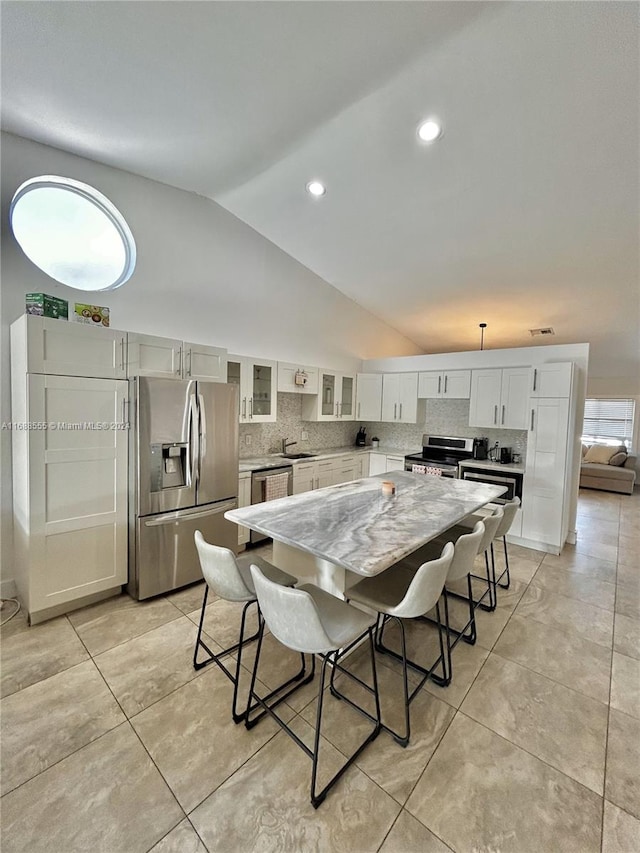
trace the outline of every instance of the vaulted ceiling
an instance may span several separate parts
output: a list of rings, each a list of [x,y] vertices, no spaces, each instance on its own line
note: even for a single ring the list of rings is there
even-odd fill
[[[589,341],[592,373],[602,378],[629,377],[640,386],[639,185],[639,129],[638,4],[625,2],[242,2],[4,2],[2,6],[2,125],[5,130],[211,198],[429,352],[477,348],[480,322],[488,322],[485,343],[494,347]],[[429,115],[442,121],[443,137],[428,146],[418,141],[415,128]],[[304,189],[314,177],[326,183],[326,196],[313,200]],[[553,338],[530,338],[529,329],[550,326],[556,331]]]

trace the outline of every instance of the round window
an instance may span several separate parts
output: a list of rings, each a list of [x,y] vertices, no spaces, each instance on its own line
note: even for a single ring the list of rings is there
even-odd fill
[[[9,214],[11,227],[18,243],[28,258],[45,273],[57,281],[74,288],[87,291],[111,290],[118,287],[128,280],[134,271],[136,259],[136,248],[133,236],[123,216],[106,197],[89,185],[70,179],[57,176],[41,176],[27,181],[18,188],[12,200]]]

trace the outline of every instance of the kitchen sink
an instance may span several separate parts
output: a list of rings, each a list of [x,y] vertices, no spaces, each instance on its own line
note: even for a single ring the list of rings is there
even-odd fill
[[[313,453],[300,452],[298,453],[283,453],[279,454],[280,457],[290,459],[298,459],[314,457],[318,454]]]

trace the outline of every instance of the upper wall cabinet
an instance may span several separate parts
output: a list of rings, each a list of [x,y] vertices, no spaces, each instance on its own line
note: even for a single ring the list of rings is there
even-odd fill
[[[470,403],[469,425],[475,427],[518,429],[527,429],[528,419],[529,384],[531,371],[528,367],[517,368],[491,369],[472,371]]]
[[[149,376],[163,378],[184,378],[226,382],[226,349],[185,342],[179,340],[136,333],[128,333],[128,376]]]
[[[383,374],[357,374],[356,397],[356,411],[355,416],[357,420],[381,422],[382,416],[382,390]]]
[[[354,420],[355,391],[356,385],[355,376],[322,369],[319,373],[319,387],[317,395],[303,398],[302,403],[302,419],[312,421]]]
[[[127,333],[108,328],[83,325],[56,319],[24,314],[12,324],[12,334],[20,339],[20,347],[25,347],[26,372],[43,374],[101,378],[126,378],[126,345]]]
[[[277,363],[272,361],[229,355],[227,359],[227,382],[239,385],[239,423],[256,423],[275,422],[277,411]]]
[[[531,398],[561,398],[570,396],[573,367],[571,362],[543,364],[534,368],[533,367],[530,392]]]
[[[433,398],[466,399],[470,398],[471,370],[456,370],[440,372],[420,372],[418,380],[418,398]]]
[[[278,369],[277,390],[280,392],[306,394],[314,395],[318,394],[319,372],[318,367],[303,366],[303,365],[278,362]]]
[[[417,423],[418,373],[399,373],[397,374],[384,374],[382,386],[382,421],[397,423]]]

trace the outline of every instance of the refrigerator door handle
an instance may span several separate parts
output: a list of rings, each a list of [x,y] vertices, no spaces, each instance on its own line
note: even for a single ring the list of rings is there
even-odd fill
[[[201,440],[200,455],[200,460],[206,455],[207,439],[207,429],[205,409],[204,399],[202,394],[198,394],[199,413],[200,421],[200,432]]]
[[[237,509],[237,500],[222,501],[213,508],[190,510],[181,510],[156,516],[144,521],[145,527],[153,527],[178,522],[182,520],[201,518],[226,512],[230,510]]]
[[[191,461],[190,459],[192,483],[198,484],[199,476],[200,449],[199,446],[199,420],[197,403],[195,394],[190,394],[190,429]]]

